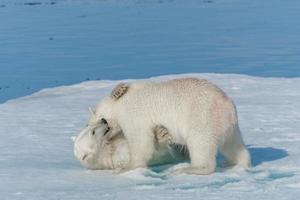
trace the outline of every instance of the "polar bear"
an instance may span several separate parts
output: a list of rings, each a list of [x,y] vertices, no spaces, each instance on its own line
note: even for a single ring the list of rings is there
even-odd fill
[[[77,137],[73,138],[74,144],[74,155],[80,162],[84,166],[89,169],[109,169],[120,170],[128,167],[130,160],[130,153],[128,143],[121,130],[117,125],[113,125],[111,121],[109,122],[104,119],[97,119],[92,110],[92,114],[87,127],[83,129]],[[156,126],[153,130],[155,147],[155,151],[153,156],[148,163],[148,166],[171,163],[187,159],[188,155],[181,149],[185,148],[172,144],[172,139],[165,127],[161,126]],[[97,127],[94,133],[90,134],[86,129],[93,124]],[[105,139],[100,137],[105,134]]]
[[[130,160],[130,155],[128,143],[122,132],[121,128],[111,120],[101,119],[97,118],[94,111],[91,107],[90,110],[91,116],[87,125],[81,132],[78,137],[73,137],[74,145],[74,155],[84,167],[91,169],[113,169],[120,170],[128,167]],[[149,166],[155,165],[172,163],[188,159],[188,154],[183,146],[173,144],[172,139],[165,127],[157,125],[153,130],[155,149],[154,155],[148,163]],[[125,84],[119,84],[112,90],[110,97],[116,100],[122,97],[126,92],[129,86]],[[89,132],[90,127],[94,128],[94,132]],[[103,134],[106,136],[102,138]]]
[[[251,165],[250,155],[243,142],[240,132],[236,109],[232,100],[219,88],[207,80],[194,78],[181,78],[157,83],[153,82],[141,82],[131,83],[127,91],[120,99],[116,100],[110,96],[105,97],[97,106],[95,115],[99,118],[115,121],[121,128],[125,137],[128,142],[130,153],[130,163],[127,169],[132,169],[140,167],[146,167],[155,150],[153,129],[157,124],[164,125],[172,137],[174,143],[186,146],[188,150],[191,162],[191,166],[181,169],[176,173],[187,173],[204,175],[214,173],[216,165],[216,156],[218,149],[231,164],[235,164],[246,168]]]

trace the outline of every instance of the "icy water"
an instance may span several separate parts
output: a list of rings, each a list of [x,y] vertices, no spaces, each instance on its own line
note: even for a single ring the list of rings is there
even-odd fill
[[[300,13],[300,1],[288,0],[275,0],[271,1],[249,0],[242,1],[232,0],[166,1],[162,0],[152,1],[103,1],[99,0],[65,1],[18,0],[10,1],[0,0],[0,103],[12,98],[29,94],[46,87],[70,84],[91,79],[108,79],[145,78],[165,74],[189,73],[198,72],[235,73],[269,77],[300,77]]]

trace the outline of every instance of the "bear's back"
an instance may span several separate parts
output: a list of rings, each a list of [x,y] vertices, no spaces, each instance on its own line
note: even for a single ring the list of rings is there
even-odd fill
[[[139,82],[131,83],[128,90],[117,102],[121,107],[126,107],[131,108],[138,112],[142,110],[147,112],[150,114],[153,112],[157,112],[161,115],[174,111],[175,112],[192,112],[199,109],[203,111],[204,107],[208,108],[213,99],[220,99],[220,101],[226,101],[230,100],[223,91],[214,85],[210,82],[204,79],[190,78],[182,78],[161,82]]]

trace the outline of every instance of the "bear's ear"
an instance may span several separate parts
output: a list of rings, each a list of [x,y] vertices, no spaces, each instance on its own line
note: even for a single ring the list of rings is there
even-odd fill
[[[110,97],[116,100],[117,100],[121,97],[128,91],[129,87],[129,85],[125,83],[121,83],[117,85],[112,91]]]
[[[90,107],[89,106],[89,110],[90,114],[95,116],[96,114],[96,112],[94,108]]]

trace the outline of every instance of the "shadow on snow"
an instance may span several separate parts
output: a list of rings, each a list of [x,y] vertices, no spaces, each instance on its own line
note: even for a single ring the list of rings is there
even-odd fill
[[[269,162],[281,159],[288,156],[288,154],[286,150],[272,147],[253,147],[249,146],[247,147],[251,155],[252,162],[252,166],[254,167],[261,164],[265,162]],[[177,164],[185,162],[188,162],[188,160],[181,160],[179,161],[171,164],[154,166],[151,167],[152,170],[158,173],[163,171]],[[220,155],[218,155],[217,160],[217,165],[221,168],[223,168],[221,163],[224,163],[224,157]]]
[[[248,147],[248,149],[251,155],[252,161],[252,165],[255,166],[259,165],[265,162],[268,162],[278,160],[288,156],[287,150],[270,147]]]

